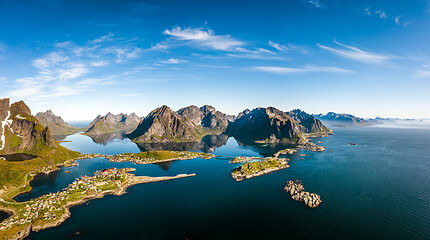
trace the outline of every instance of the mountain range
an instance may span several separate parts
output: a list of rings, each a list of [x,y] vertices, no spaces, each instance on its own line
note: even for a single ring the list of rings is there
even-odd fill
[[[35,115],[35,116],[43,126],[48,127],[53,135],[69,135],[77,132],[81,130],[82,129],[73,126],[67,123],[60,117],[55,115],[51,110],[47,110],[46,112],[40,112]]]
[[[64,122],[61,118],[56,116],[50,111],[38,114],[39,120],[45,125],[54,128],[56,133],[83,130],[85,134],[100,142],[109,136],[104,135],[121,131],[121,136],[125,135],[133,141],[140,143],[158,143],[199,142],[205,135],[217,135],[223,133],[234,137],[244,143],[273,143],[277,142],[290,143],[302,143],[307,141],[307,137],[319,136],[331,134],[331,130],[315,117],[298,109],[287,112],[282,111],[273,107],[252,109],[252,111],[247,109],[235,116],[227,115],[208,105],[200,107],[192,105],[175,111],[164,105],[152,111],[143,119],[134,114],[116,114],[109,113],[104,116],[99,115],[85,128],[81,129],[75,128]]]
[[[332,112],[328,112],[326,115],[320,114],[313,115],[317,118],[321,120],[326,124],[336,126],[343,126],[347,127],[352,126],[368,126],[372,124],[362,118],[357,117],[349,114],[341,114]]]

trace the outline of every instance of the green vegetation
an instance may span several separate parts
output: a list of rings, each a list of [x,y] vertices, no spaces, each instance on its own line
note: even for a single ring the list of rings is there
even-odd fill
[[[69,205],[87,198],[95,197],[104,195],[120,188],[126,180],[132,181],[133,175],[126,173],[127,169],[110,169],[100,172],[96,172],[94,176],[90,177],[85,176],[78,180],[70,184],[67,188],[60,192],[48,194],[26,202],[19,203],[11,200],[1,201],[0,206],[14,211],[14,215],[0,223],[0,239],[8,239],[16,233],[32,226],[43,229],[45,225],[50,224],[55,225],[60,223],[62,218],[67,217]]]
[[[154,163],[160,161],[172,160],[189,159],[200,157],[206,159],[214,157],[212,154],[203,153],[199,152],[177,151],[147,151],[149,152],[144,152],[133,154],[135,153],[127,153],[110,156],[107,157],[113,162],[133,162],[139,164]]]
[[[21,138],[14,134],[12,134],[10,142],[10,148],[14,148],[20,145],[21,143]]]
[[[237,181],[241,181],[245,178],[251,178],[253,177],[262,175],[267,173],[289,167],[287,163],[288,163],[286,159],[276,158],[273,157],[269,157],[259,161],[245,163],[242,165],[233,170],[231,174],[233,178]]]

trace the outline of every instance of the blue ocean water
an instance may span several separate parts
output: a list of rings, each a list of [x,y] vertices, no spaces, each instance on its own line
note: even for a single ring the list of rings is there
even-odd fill
[[[59,191],[81,175],[90,175],[95,171],[107,167],[135,167],[135,175],[168,176],[183,173],[197,173],[196,177],[131,186],[123,196],[108,196],[71,208],[72,216],[59,226],[30,234],[29,239],[290,239],[430,239],[430,129],[376,127],[334,128],[334,135],[324,138],[315,139],[328,149],[324,153],[301,151],[310,155],[303,158],[296,154],[291,157],[290,168],[236,183],[229,174],[238,164],[228,163],[229,157],[241,155],[252,156],[266,155],[268,150],[261,146],[246,146],[238,144],[234,138],[229,138],[226,144],[215,149],[214,154],[225,157],[207,160],[197,159],[171,162],[162,164],[136,165],[129,163],[111,163],[102,158],[79,161],[79,166],[62,169],[48,175],[40,175],[32,183],[34,190],[30,193],[16,197],[17,201],[24,201],[51,192]],[[83,152],[97,152],[108,154],[139,151],[135,144],[126,139],[97,144],[86,136],[74,135],[65,138],[70,141],[62,143],[66,147]],[[323,201],[317,209],[311,209],[300,203],[292,200],[283,190],[286,180],[302,179],[306,190],[320,195]]]

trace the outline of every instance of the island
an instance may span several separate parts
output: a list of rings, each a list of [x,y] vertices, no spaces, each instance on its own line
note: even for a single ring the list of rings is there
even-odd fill
[[[21,239],[25,237],[29,234],[30,230],[37,231],[57,226],[66,220],[71,214],[69,208],[92,199],[101,198],[107,194],[120,195],[124,194],[126,189],[130,186],[143,183],[162,181],[195,176],[195,174],[181,174],[174,176],[158,177],[138,176],[128,173],[136,169],[128,168],[121,169],[111,168],[96,172],[95,171],[94,176],[84,176],[70,184],[60,192],[47,194],[35,199],[25,202],[6,201],[0,198],[0,210],[10,213],[12,216],[0,223],[0,239]]]
[[[277,158],[270,157],[259,160],[261,161],[250,162],[243,164],[232,171],[231,176],[237,181],[241,181],[244,179],[248,179],[254,177],[263,175],[268,173],[287,168],[289,167],[288,163],[288,159],[282,158]]]
[[[312,193],[304,191],[304,187],[301,181],[297,180],[293,181],[287,181],[284,190],[291,195],[291,198],[295,200],[303,203],[309,207],[312,208],[319,206],[322,201],[321,200],[320,196],[314,193]]]
[[[163,151],[150,151],[138,153],[126,153],[109,156],[104,156],[111,162],[132,162],[136,164],[149,164],[165,162],[176,160],[188,160],[192,159],[197,158],[209,159],[215,157],[213,154],[199,152],[179,151],[167,151],[161,150]]]

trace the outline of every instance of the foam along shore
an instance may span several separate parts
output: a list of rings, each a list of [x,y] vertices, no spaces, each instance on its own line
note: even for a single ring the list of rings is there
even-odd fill
[[[196,158],[200,158],[209,159],[215,157],[213,154],[199,152],[179,151],[147,151],[149,152],[133,153],[126,153],[109,156],[104,156],[111,162],[132,162],[136,164],[148,164],[166,162],[176,160],[188,160]]]
[[[287,168],[289,167],[288,163],[288,159],[282,158],[277,158],[270,157],[259,160],[259,161],[245,163],[233,170],[231,176],[237,181],[242,181],[243,179],[247,179],[259,176],[272,172]]]
[[[91,199],[102,198],[105,194],[122,195],[128,187],[138,184],[170,180],[194,176],[197,174],[181,174],[174,176],[159,177],[139,176],[129,173],[136,169],[130,168],[120,169],[112,168],[93,173],[95,176],[83,176],[71,184],[60,192],[47,194],[35,199],[25,202],[19,202],[11,201],[10,203],[0,198],[0,210],[6,211],[12,214],[10,217],[0,223],[0,239],[24,239],[30,232],[30,230],[37,231],[52,227],[58,226],[70,216],[69,208],[75,205],[79,205]]]
[[[320,205],[321,201],[322,203],[320,196],[314,193],[312,193],[304,191],[304,187],[301,181],[297,180],[293,181],[287,181],[284,190],[291,195],[291,198],[295,200],[303,203],[309,207],[314,208]]]

